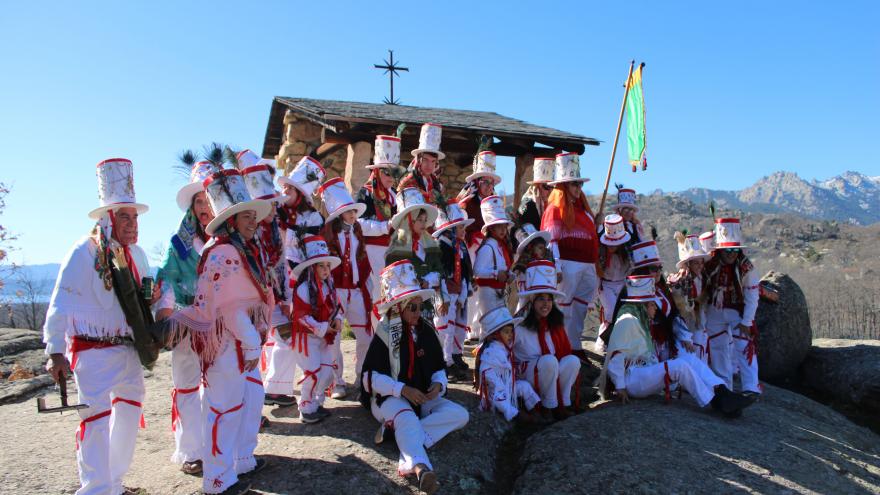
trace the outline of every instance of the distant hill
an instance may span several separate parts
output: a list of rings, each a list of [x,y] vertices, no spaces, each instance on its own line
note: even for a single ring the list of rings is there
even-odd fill
[[[857,225],[868,225],[880,222],[880,177],[873,177],[851,171],[824,181],[816,181],[808,182],[792,172],[777,172],[761,179],[751,186],[739,191],[714,190],[702,188],[694,188],[671,194],[689,199],[699,205],[706,205],[711,199],[721,208],[758,213],[793,213],[811,218],[849,223]]]

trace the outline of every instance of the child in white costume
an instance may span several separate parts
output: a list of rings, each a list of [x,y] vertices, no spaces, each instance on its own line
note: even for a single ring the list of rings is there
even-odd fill
[[[677,264],[678,272],[667,276],[667,286],[680,317],[675,323],[677,344],[679,348],[679,352],[683,351],[692,353],[703,362],[708,364],[708,354],[707,350],[708,338],[705,329],[705,305],[707,298],[704,289],[705,284],[703,274],[704,264],[709,255],[703,251],[698,236],[679,232],[675,232],[675,238],[678,244],[679,260]]]
[[[512,279],[511,269],[513,264],[513,258],[508,237],[508,229],[514,224],[507,217],[502,198],[498,196],[491,196],[482,200],[480,207],[484,223],[482,230],[485,237],[481,244],[477,249],[474,261],[474,281],[476,288],[476,308],[477,314],[471,320],[477,322],[487,311],[501,305],[506,305],[506,299]]]
[[[603,233],[600,238],[599,258],[597,264],[597,271],[600,278],[599,296],[602,308],[601,321],[595,344],[595,351],[603,354],[605,346],[601,336],[610,324],[617,301],[631,267],[630,257],[625,246],[631,239],[631,234],[626,231],[623,218],[618,213],[605,216]]]

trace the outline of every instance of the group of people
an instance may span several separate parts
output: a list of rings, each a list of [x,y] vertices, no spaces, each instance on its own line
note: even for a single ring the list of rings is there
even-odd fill
[[[204,493],[245,494],[249,476],[266,466],[266,459],[254,456],[265,405],[298,408],[300,422],[314,425],[332,415],[325,398],[357,398],[379,423],[376,444],[393,436],[400,451],[398,473],[415,476],[421,491],[432,494],[440,487],[426,449],[468,423],[469,411],[445,397],[449,380],[473,380],[483,411],[496,411],[509,421],[550,422],[579,413],[580,368],[589,364],[581,339],[588,310],[598,310],[602,322],[595,347],[606,355],[598,386],[602,396],[630,399],[684,390],[701,406],[710,405],[734,418],[759,394],[754,319],[758,298],[757,277],[744,253],[738,219],[717,218],[714,231],[701,235],[676,233],[680,259],[674,273],[664,276],[656,241],[647,238],[638,219],[635,190],[619,188],[615,211],[597,224],[583,188],[578,154],[566,153],[534,160],[533,179],[515,212],[493,190],[500,182],[493,151],[479,151],[462,191],[450,198],[439,176],[442,127],[424,123],[408,169],[401,170],[399,136],[377,136],[368,180],[353,196],[340,178],[329,178],[319,160],[306,155],[285,175],[276,176],[275,163],[247,150],[211,147],[200,161],[188,152],[183,158],[190,177],[175,199],[183,214],[152,284],[146,256],[137,243],[138,216],[149,209],[135,199],[132,162],[117,157],[97,164],[100,206],[90,213],[96,228],[74,246],[64,261],[50,303],[44,331],[50,374],[60,382],[72,371],[83,405],[76,441],[81,494],[127,493],[122,481],[131,463],[144,399],[143,367],[151,367],[161,346],[172,351],[171,419],[176,449],[171,459],[187,474],[202,475]],[[354,335],[355,383],[343,380],[342,334]],[[466,343],[477,342],[473,368],[463,358]],[[740,374],[740,392],[734,392],[735,373]]]

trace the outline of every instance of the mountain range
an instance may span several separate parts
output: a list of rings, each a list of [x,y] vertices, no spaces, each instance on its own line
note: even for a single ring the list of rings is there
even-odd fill
[[[715,190],[700,188],[693,188],[674,193],[654,193],[676,195],[690,200],[699,205],[714,201],[718,210],[736,210],[751,213],[791,213],[814,219],[838,221],[858,225],[869,225],[880,221],[880,176],[872,177],[856,172],[849,171],[825,181],[806,181],[793,172],[776,172],[759,180],[751,186],[739,191]]]

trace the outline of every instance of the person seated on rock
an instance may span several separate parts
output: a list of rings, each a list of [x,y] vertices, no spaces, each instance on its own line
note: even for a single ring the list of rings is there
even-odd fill
[[[532,261],[527,267],[525,274],[526,282],[524,291],[519,294],[523,301],[523,308],[517,315],[524,314],[524,318],[515,328],[514,354],[518,372],[531,384],[541,398],[543,419],[550,419],[551,410],[554,418],[563,419],[573,415],[571,392],[577,385],[581,361],[572,352],[568,335],[565,330],[563,313],[557,306],[555,297],[565,298],[556,288],[557,272],[552,262],[545,260]]]
[[[447,384],[442,348],[431,321],[421,317],[422,300],[433,296],[433,288],[422,289],[411,262],[403,259],[386,267],[380,275],[382,302],[377,309],[381,318],[375,330],[362,370],[360,395],[362,403],[381,424],[375,442],[382,443],[386,430],[393,431],[400,453],[397,472],[402,475],[415,474],[421,491],[434,494],[439,485],[426,451],[451,432],[461,428],[469,421],[466,408],[444,398]]]
[[[669,274],[666,279],[668,288],[674,304],[679,312],[680,319],[676,324],[679,350],[692,353],[704,362],[708,364],[707,337],[705,329],[705,310],[706,296],[704,278],[704,261],[710,257],[703,249],[698,236],[694,234],[687,235],[687,230],[675,233],[679,253],[678,272]]]
[[[689,353],[682,353],[676,358],[661,360],[655,351],[649,328],[650,322],[657,311],[660,302],[655,293],[654,276],[629,276],[626,280],[627,295],[615,321],[606,353],[604,365],[599,380],[600,395],[603,399],[608,397],[613,388],[624,404],[632,398],[643,398],[662,393],[669,399],[671,386],[678,384],[694,398],[701,408],[710,404],[728,417],[738,417],[744,408],[751,404],[751,400],[743,395],[734,393],[701,361]]]
[[[481,321],[482,342],[476,357],[476,367],[477,371],[474,375],[474,384],[480,395],[480,408],[485,411],[493,410],[499,412],[507,421],[516,420],[517,422],[530,423],[535,421],[530,413],[540,404],[540,399],[529,382],[516,376],[513,356],[514,326],[520,322],[523,318],[513,318],[506,306],[499,306],[482,316]],[[521,398],[527,410],[521,411],[518,407],[518,403]]]

